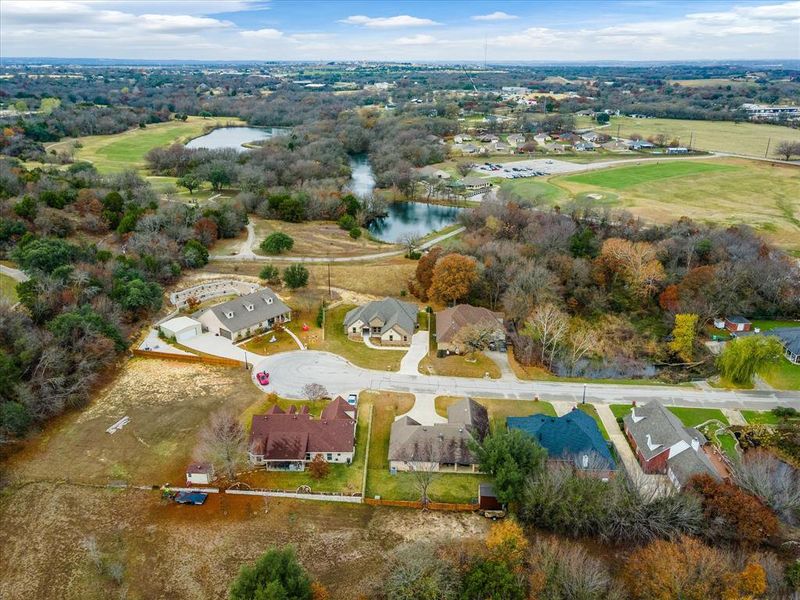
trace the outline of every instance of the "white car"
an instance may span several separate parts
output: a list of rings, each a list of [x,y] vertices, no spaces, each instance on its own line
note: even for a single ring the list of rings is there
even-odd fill
[[[350,393],[352,394],[349,394],[347,400],[348,404],[353,405],[351,406],[356,406],[358,401],[358,395],[354,393]]]

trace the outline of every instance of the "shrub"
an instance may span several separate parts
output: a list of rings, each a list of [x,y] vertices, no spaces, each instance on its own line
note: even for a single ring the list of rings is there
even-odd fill
[[[460,585],[460,575],[451,563],[431,544],[424,541],[400,547],[389,562],[390,566],[382,586],[383,595],[389,600],[456,600]]]
[[[229,596],[230,600],[250,600],[258,598],[281,598],[295,600],[312,600],[311,582],[306,572],[297,560],[294,549],[290,546],[282,549],[271,547],[252,567],[243,566],[230,589]]]
[[[269,264],[264,266],[261,270],[259,274],[259,278],[267,282],[272,284],[276,283],[280,281],[280,273],[279,268],[271,264]]]
[[[308,466],[309,474],[313,479],[318,480],[325,478],[330,472],[330,464],[324,460],[324,459],[320,454],[316,454]]]
[[[525,600],[526,596],[525,588],[519,578],[509,568],[505,563],[489,560],[478,560],[465,575],[461,597],[464,600],[502,599],[507,600]]]
[[[294,264],[296,265],[291,265],[284,270],[283,277],[284,283],[291,289],[296,289],[307,286],[309,275],[308,269],[300,264]]]
[[[362,236],[362,231],[360,227],[356,226],[349,230],[349,236],[353,239],[358,239]]]
[[[261,250],[268,254],[279,254],[291,250],[294,244],[294,240],[288,235],[282,232],[274,232],[262,241],[260,245]]]
[[[341,229],[349,231],[356,227],[357,224],[355,219],[351,214],[346,214],[338,219],[338,224]]]

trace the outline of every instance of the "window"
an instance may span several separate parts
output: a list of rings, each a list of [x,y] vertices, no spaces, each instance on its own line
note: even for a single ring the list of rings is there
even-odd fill
[[[393,336],[391,333],[389,336],[389,341],[393,341]]]
[[[407,336],[403,336],[403,340],[404,342],[407,341]]]
[[[332,455],[331,453],[327,453],[326,456],[326,460],[329,461],[332,459]]]
[[[357,333],[357,328],[354,326],[352,329],[353,334],[354,333]]]

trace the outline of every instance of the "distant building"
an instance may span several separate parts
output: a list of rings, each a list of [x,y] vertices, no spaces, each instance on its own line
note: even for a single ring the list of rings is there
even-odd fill
[[[509,134],[507,137],[508,144],[514,147],[517,147],[524,144],[526,140],[525,136],[522,134]]]
[[[783,118],[790,119],[795,119],[800,118],[800,106],[788,105],[770,105],[746,103],[742,105],[742,109],[746,111],[750,120],[778,120]]]
[[[669,154],[687,154],[689,151],[689,149],[685,147],[670,147],[666,149],[666,153]]]
[[[781,327],[764,331],[757,331],[751,332],[747,331],[733,334],[737,337],[744,337],[750,335],[760,335],[776,337],[780,342],[783,347],[785,358],[795,365],[800,365],[800,326],[795,327]]]
[[[489,181],[485,179],[478,177],[464,177],[461,181],[466,190],[472,192],[477,192],[487,190],[491,185]]]
[[[726,317],[724,325],[727,330],[733,333],[738,332],[746,332],[751,330],[753,324],[749,320],[742,316],[737,315],[735,316]]]

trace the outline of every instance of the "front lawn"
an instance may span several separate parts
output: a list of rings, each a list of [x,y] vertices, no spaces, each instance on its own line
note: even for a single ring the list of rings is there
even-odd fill
[[[483,378],[487,373],[491,379],[498,379],[501,375],[500,369],[496,363],[482,353],[476,353],[470,356],[458,355],[451,355],[439,358],[434,355],[428,354],[419,364],[419,372],[423,374],[460,377]]]
[[[785,421],[778,417],[771,411],[740,410],[740,412],[747,422],[751,424],[779,425]],[[799,418],[788,419],[788,422],[794,422],[800,420],[800,416]]]
[[[300,349],[296,341],[285,330],[279,331],[271,331],[255,337],[240,345],[246,351],[265,356]],[[276,341],[272,342],[273,337]]]
[[[709,420],[716,419],[726,426],[729,425],[729,421],[719,409],[696,408],[690,407],[677,407],[669,406],[668,409],[680,419],[685,426],[694,427]],[[613,404],[609,406],[616,419],[617,418],[623,417],[630,412],[632,404]]]
[[[551,416],[556,416],[555,410],[550,403],[539,401],[515,400],[484,398],[473,398],[477,402],[485,407],[488,413],[492,432],[505,431],[507,417],[519,417],[537,414],[545,414]],[[435,404],[436,412],[443,417],[447,417],[447,408],[464,398],[459,396],[440,396],[435,398]]]
[[[784,356],[776,363],[766,367],[758,374],[772,387],[779,390],[800,390],[800,365],[791,364]]]
[[[400,363],[405,352],[397,350],[376,350],[369,348],[361,341],[350,340],[345,332],[343,323],[346,313],[354,307],[354,305],[342,305],[327,310],[325,324],[325,339],[321,344],[319,349],[331,352],[341,356],[359,367],[385,371],[399,371]]]

